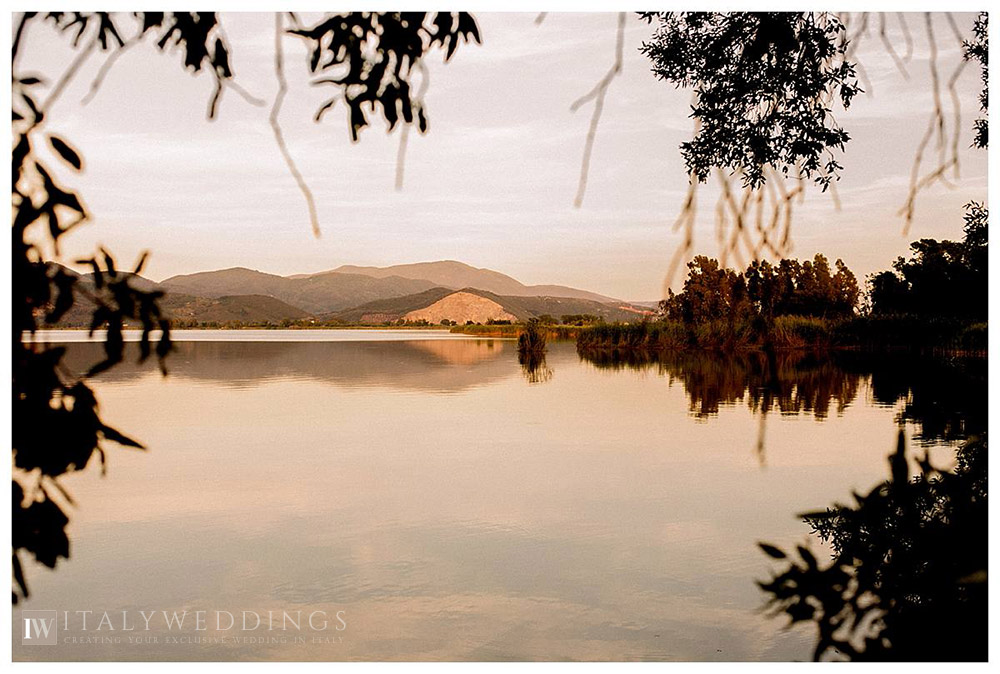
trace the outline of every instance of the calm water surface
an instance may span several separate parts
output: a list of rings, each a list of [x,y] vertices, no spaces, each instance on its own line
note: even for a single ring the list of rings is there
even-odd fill
[[[919,377],[937,368],[814,361],[782,364],[784,395],[760,395],[753,361],[687,357],[652,364],[582,361],[571,343],[550,344],[543,376],[527,374],[518,364],[514,342],[423,331],[179,331],[166,379],[151,367],[125,363],[96,380],[105,421],[146,443],[145,453],[108,444],[109,471],[103,480],[96,466],[63,482],[78,504],[71,512],[72,555],[55,570],[29,567],[30,609],[70,612],[68,635],[110,638],[48,647],[14,645],[14,659],[564,660],[781,660],[810,658],[813,633],[762,616],[763,596],[753,581],[766,578],[771,567],[756,542],[807,543],[809,531],[795,514],[823,508],[883,480],[900,419],[908,419],[907,434],[947,462],[947,438],[961,422],[938,408],[924,414]],[[99,344],[71,343],[66,363],[80,371],[100,357]],[[144,631],[139,611],[189,612],[183,631],[169,630],[160,616]],[[243,610],[263,617],[260,629],[240,630]],[[282,612],[300,617],[301,629],[281,631]],[[217,610],[235,615],[235,628],[219,630]],[[194,611],[205,611],[206,631],[194,631]],[[326,629],[306,625],[310,614],[330,619]],[[85,333],[60,334],[52,340],[85,342]],[[87,632],[79,631],[82,610],[93,611]],[[115,628],[94,631],[106,610]],[[138,630],[121,632],[123,610]],[[133,635],[156,638],[156,643],[129,643]]]

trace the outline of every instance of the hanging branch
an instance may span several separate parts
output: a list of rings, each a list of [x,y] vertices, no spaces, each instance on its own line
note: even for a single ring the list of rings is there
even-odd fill
[[[756,259],[763,255],[781,257],[791,251],[790,228],[795,205],[805,198],[805,166],[798,161],[778,171],[773,163],[763,167],[754,195],[743,192],[730,182],[742,174],[737,166],[730,174],[714,171],[721,192],[715,211],[716,238],[719,242],[721,259],[751,257]],[[940,70],[937,38],[930,14],[924,14],[925,32],[930,51],[929,66],[932,84],[933,108],[927,128],[916,149],[907,200],[899,214],[905,217],[904,234],[908,231],[919,192],[938,182],[952,187],[951,179],[960,176],[959,138],[961,130],[961,108],[957,84],[967,62],[964,58],[946,77]],[[913,55],[913,38],[905,16],[897,14],[903,45],[894,46],[887,32],[887,17],[883,14],[878,17],[877,31],[872,31],[873,20],[868,13],[836,15],[818,12],[815,17],[816,25],[827,29],[838,21],[844,26],[834,46],[843,54],[843,62],[856,67],[860,79],[866,80],[865,72],[857,57],[858,51],[865,38],[876,32],[880,45],[905,80],[909,78],[907,66]],[[664,294],[694,248],[698,180],[707,176],[700,174],[690,176],[691,182],[673,230],[684,232],[684,238],[671,258],[664,284]],[[828,146],[821,151],[825,158],[819,164],[822,184],[830,193],[835,208],[841,208],[834,180],[828,180],[840,168]],[[816,100],[828,115],[827,124],[839,128],[832,114],[833,91],[828,89],[819,93]],[[946,13],[947,24],[957,40],[967,48],[953,16]],[[932,147],[938,151],[935,166],[923,174],[926,156]],[[755,109],[750,120],[771,114],[773,108]],[[698,138],[706,132],[700,124],[695,127],[694,138]],[[692,55],[705,45],[693,45]],[[691,108],[698,109],[699,102],[696,96]],[[950,107],[945,99],[945,89],[950,99]],[[677,75],[683,83],[693,82]],[[719,168],[709,161],[707,168]]]
[[[954,186],[947,176],[950,170],[956,180],[960,175],[959,143],[961,128],[961,104],[956,85],[967,63],[964,59],[959,62],[943,84],[938,62],[938,45],[931,14],[924,14],[924,29],[930,54],[929,63],[933,107],[926,131],[917,145],[912,166],[907,197],[897,214],[904,217],[903,235],[907,234],[915,213],[917,196],[925,189],[939,182],[950,188]],[[906,16],[900,12],[896,14],[903,37],[905,50],[902,56],[887,35],[887,25],[885,13],[880,15],[879,36],[882,48],[889,56],[904,79],[909,80],[909,73],[906,66],[913,54],[913,39]],[[862,63],[856,58],[856,52],[867,32],[867,13],[862,13],[858,20],[863,27],[852,34],[849,40],[848,54],[855,62],[860,76],[864,71]],[[932,141],[938,156],[936,164],[925,175],[921,174],[925,158]],[[964,43],[961,32],[952,14],[945,12],[945,17],[954,36],[960,45]],[[943,100],[943,89],[947,89],[951,101],[950,130]],[[845,12],[842,19],[845,25],[852,23],[853,15]]]
[[[938,49],[933,27],[932,15],[928,12],[924,14],[925,28],[930,54],[929,65],[934,105],[926,130],[917,148],[911,170],[909,189],[905,203],[897,213],[904,218],[903,234],[908,234],[914,215],[917,196],[925,189],[939,181],[949,187],[953,186],[947,177],[947,172],[953,168],[955,178],[959,178],[959,136],[961,129],[961,107],[956,84],[967,62],[962,58],[945,84],[952,101],[954,123],[949,140],[941,92],[941,80],[938,68]],[[920,175],[926,150],[933,139],[938,155],[937,165],[924,175]],[[957,27],[952,25],[953,30],[957,31]]]
[[[573,102],[569,111],[574,112],[589,100],[594,100],[594,108],[585,143],[577,192],[574,201],[574,207],[580,208],[586,191],[591,156],[598,126],[602,113],[605,99],[612,80],[620,74],[623,64],[623,50],[626,13],[621,11],[618,15],[618,23],[614,62],[610,69],[590,92]]]
[[[231,89],[241,96],[246,102],[257,107],[264,107],[267,102],[252,95],[236,82],[232,74],[228,69],[222,70],[216,68],[212,70],[216,81],[216,87],[209,104],[207,116],[209,120],[215,120],[218,103],[226,87]],[[216,27],[223,43],[228,44],[229,38],[220,22]]]
[[[75,57],[67,69],[58,80],[42,105],[42,111],[48,112],[62,93],[69,82],[74,78],[76,74],[82,66],[89,58],[98,43],[98,36],[95,36]]]
[[[395,179],[395,187],[396,191],[401,191],[403,186],[405,163],[405,158],[408,145],[410,124],[403,124],[402,126],[399,146],[397,152]],[[417,62],[417,66],[421,74],[421,83],[413,102],[414,111],[421,111],[423,107],[423,100],[429,86],[429,70],[422,60]]]
[[[81,100],[81,105],[87,105],[97,94],[111,68],[121,56],[124,52],[142,40],[146,33],[140,32],[139,34],[128,40],[120,47],[111,52],[101,65],[96,76],[92,82],[87,94]]]
[[[279,121],[280,110],[288,88],[283,69],[283,54],[282,43],[283,31],[281,13],[277,12],[275,16],[275,51],[274,58],[275,72],[279,87],[270,111],[269,120],[275,139],[283,158],[289,170],[296,182],[306,201],[313,233],[315,237],[319,238],[321,234],[316,206],[312,193],[296,165],[287,147]]]
[[[905,60],[899,56],[887,34],[886,25],[886,17],[885,13],[880,13],[880,24],[879,33],[880,39],[885,50],[890,56],[897,69],[905,80],[909,80],[909,74],[906,68],[905,62],[908,58]],[[901,16],[900,20],[905,24],[905,20]]]
[[[236,82],[229,66],[229,39],[222,24],[216,20],[209,31],[205,32],[203,38],[208,44],[213,38],[211,30],[216,31],[215,44],[209,57],[207,49],[201,60],[189,56],[185,65],[192,66],[196,72],[202,69],[207,58],[215,80],[215,88],[209,100],[207,111],[207,119],[215,120],[219,101],[225,89],[232,89],[251,105],[262,107],[266,105],[265,101],[252,95]],[[96,96],[103,84],[106,77],[119,58],[130,48],[143,41],[148,31],[162,24],[163,19],[146,22],[146,18],[134,36],[122,41],[119,46],[111,52],[101,65],[87,93],[81,100],[81,105],[87,105]],[[161,50],[167,45],[179,24],[175,21],[156,43]]]

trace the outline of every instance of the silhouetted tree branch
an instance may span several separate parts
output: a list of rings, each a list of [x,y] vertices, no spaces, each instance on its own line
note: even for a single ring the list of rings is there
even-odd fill
[[[814,660],[837,658],[874,661],[956,661],[985,660],[987,655],[987,473],[987,443],[985,435],[971,438],[958,450],[958,466],[953,472],[933,466],[926,453],[916,461],[920,471],[911,477],[904,433],[900,430],[896,451],[888,457],[890,478],[866,494],[855,494],[853,505],[836,504],[824,511],[802,515],[815,534],[834,549],[834,559],[823,565],[809,549],[799,545],[794,556],[773,545],[760,543],[763,552],[784,564],[784,570],[759,585],[770,596],[767,605],[772,616],[787,616],[789,623],[812,622],[818,629]]]
[[[839,99],[845,107],[861,89],[853,78],[867,79],[856,49],[870,30],[870,14],[790,13],[641,13],[657,30],[642,48],[660,79],[695,90],[692,111],[696,123],[692,140],[681,145],[681,152],[692,178],[675,228],[685,235],[669,266],[664,288],[669,288],[678,268],[693,250],[698,186],[715,170],[721,191],[716,208],[716,228],[721,256],[756,258],[765,252],[778,258],[789,251],[791,221],[795,203],[804,199],[806,178],[816,183],[840,206],[834,185],[840,169],[832,151],[842,151],[849,138],[832,114],[832,102]],[[965,63],[960,61],[945,81],[939,73],[937,37],[930,14],[923,16],[931,56],[929,64],[934,104],[928,127],[917,147],[906,203],[900,211],[906,233],[920,192],[934,183],[950,184],[948,171],[958,177],[961,108],[956,85]],[[902,56],[887,35],[885,15],[880,15],[878,32],[884,49],[905,78],[914,42],[905,14],[897,17],[905,41]],[[986,20],[982,16],[973,30],[977,43],[964,42],[966,59],[986,59]],[[922,174],[926,151],[933,140],[937,151],[937,165]],[[951,98],[952,122],[947,124],[943,97],[945,90]],[[952,33],[961,41],[961,34],[952,15],[944,14]],[[742,188],[730,184],[739,179]]]
[[[282,17],[282,13],[275,13],[274,63],[275,73],[279,86],[273,102],[269,116],[270,125],[283,159],[290,173],[294,179],[307,204],[310,222],[314,236],[319,238],[321,231],[315,201],[311,191],[304,179],[288,149],[279,120],[280,110],[288,88],[284,73],[284,62],[282,44],[282,39],[284,35]]]

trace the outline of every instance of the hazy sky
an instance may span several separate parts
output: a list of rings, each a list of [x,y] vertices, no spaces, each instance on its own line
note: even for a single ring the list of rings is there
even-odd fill
[[[653,29],[630,14],[627,21],[624,71],[612,84],[594,148],[588,192],[580,210],[573,203],[591,106],[570,113],[571,102],[591,89],[612,63],[617,19],[613,13],[551,14],[538,26],[534,14],[478,14],[483,45],[463,45],[447,65],[439,51],[430,57],[429,134],[410,133],[404,190],[393,189],[399,130],[388,136],[380,122],[364,131],[358,144],[350,143],[344,108],[338,106],[316,125],[311,116],[330,92],[310,85],[303,43],[290,37],[284,41],[290,91],[281,116],[288,145],[316,197],[323,237],[313,238],[305,204],[279,154],[266,117],[276,86],[273,64],[274,17],[269,14],[223,14],[237,82],[269,105],[255,108],[230,91],[223,97],[217,121],[207,122],[204,111],[214,84],[207,72],[196,77],[182,71],[179,53],[156,53],[151,40],[125,53],[113,67],[97,96],[86,106],[80,104],[106,54],[93,55],[50,112],[47,130],[64,136],[85,155],[86,171],[81,177],[61,172],[67,183],[78,187],[94,219],[66,238],[62,259],[69,261],[106,244],[124,265],[151,250],[145,274],[157,280],[176,274],[240,265],[282,275],[318,271],[345,264],[384,265],[451,258],[508,273],[526,283],[562,283],[628,299],[658,299],[668,263],[682,237],[671,229],[687,187],[678,145],[691,136],[690,93],[656,81],[638,47]],[[859,277],[886,267],[915,237],[961,238],[961,204],[986,197],[986,153],[970,149],[979,87],[979,67],[970,63],[960,78],[962,174],[954,189],[939,185],[923,193],[908,237],[896,212],[905,200],[913,155],[929,120],[932,100],[923,16],[907,15],[915,43],[906,81],[894,66],[878,38],[878,19],[858,50],[872,86],[837,118],[853,137],[842,159],[841,210],[813,189],[795,216],[793,256],[842,257]],[[20,69],[56,78],[72,57],[67,39],[40,25],[33,27]],[[717,255],[712,189],[702,195],[695,251]],[[958,43],[942,15],[934,19],[942,77],[949,76],[960,58]],[[888,37],[903,51],[903,37],[893,16]],[[967,33],[974,15],[955,15],[959,27]]]

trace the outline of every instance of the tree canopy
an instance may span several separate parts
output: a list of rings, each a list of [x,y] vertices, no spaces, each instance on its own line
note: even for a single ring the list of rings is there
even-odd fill
[[[921,239],[910,244],[912,255],[909,259],[899,257],[894,261],[892,270],[880,272],[869,279],[872,309],[874,314],[908,314],[932,316],[954,316],[986,320],[988,310],[988,257],[987,236],[988,210],[979,203],[973,202],[966,206],[964,241],[958,242],[945,240]]]
[[[657,78],[695,91],[692,114],[699,122],[694,139],[681,144],[681,153],[690,172],[700,181],[706,180],[712,168],[722,168],[740,175],[745,186],[757,188],[765,184],[765,169],[770,166],[784,174],[803,175],[826,187],[840,168],[831,151],[843,149],[850,136],[836,123],[830,105],[837,99],[846,109],[859,90],[854,64],[847,60],[846,28],[836,15],[824,12],[669,12],[642,14],[657,26],[652,38],[641,46]]]
[[[704,256],[697,256],[688,265],[688,276],[680,293],[669,292],[667,298],[660,303],[660,311],[667,318],[694,324],[721,319],[751,319],[757,317],[770,321],[776,316],[787,315],[834,317],[851,315],[857,307],[860,291],[854,275],[839,258],[835,263],[836,271],[832,273],[827,257],[817,253],[813,259],[802,262],[785,258],[777,266],[765,261],[754,261],[741,273],[722,267],[718,261]]]

